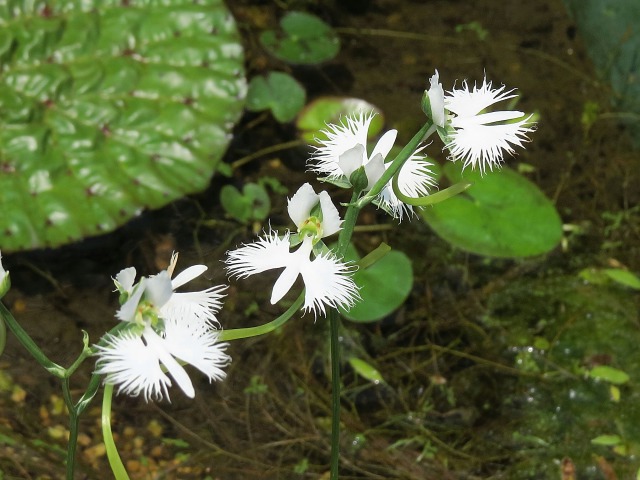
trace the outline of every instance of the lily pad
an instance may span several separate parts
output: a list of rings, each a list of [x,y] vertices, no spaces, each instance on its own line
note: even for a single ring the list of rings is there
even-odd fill
[[[249,89],[247,97],[247,110],[254,111],[271,110],[275,119],[282,123],[288,122],[294,119],[305,103],[306,93],[303,87],[292,77],[286,73],[278,72],[271,72],[266,76],[257,76],[252,78],[249,85]]]
[[[347,116],[362,113],[373,113],[375,116],[372,121],[368,133],[368,139],[374,138],[382,130],[384,123],[384,116],[379,108],[361,99],[346,97],[325,96],[317,99],[309,103],[299,114],[296,123],[300,138],[312,145],[317,144],[317,138],[325,136],[320,132],[327,129],[327,124],[339,124]]]
[[[260,42],[266,50],[280,60],[295,64],[316,64],[332,59],[339,53],[340,47],[339,37],[331,27],[316,16],[307,13],[293,11],[284,16],[280,22],[280,31],[268,30],[260,34]]]
[[[64,2],[11,2],[0,5],[0,56],[3,66],[0,79],[0,200],[4,211],[0,218],[0,246],[4,251],[52,247],[115,229],[146,208],[158,208],[186,194],[205,189],[231,137],[231,129],[241,113],[246,90],[243,67],[243,53],[234,20],[221,0],[170,0],[159,2],[71,0]]]
[[[354,306],[348,311],[341,311],[342,315],[350,320],[363,323],[373,322],[383,318],[391,313],[404,303],[410,292],[413,284],[413,272],[411,260],[402,252],[394,250],[388,253],[381,259],[368,268],[358,270],[354,275],[354,281],[360,288],[361,301]],[[357,261],[359,257],[354,247],[351,245],[345,255],[345,260]]]
[[[446,177],[453,183],[463,179],[472,182],[473,186],[463,193],[430,207],[423,208],[420,212],[421,216],[440,237],[460,249],[482,255],[497,257],[524,257],[542,254],[551,250],[559,243],[562,235],[562,225],[561,220],[553,204],[535,185],[521,175],[507,168],[492,171],[483,176],[477,171],[466,170],[462,175],[460,164],[448,163],[443,170]]]

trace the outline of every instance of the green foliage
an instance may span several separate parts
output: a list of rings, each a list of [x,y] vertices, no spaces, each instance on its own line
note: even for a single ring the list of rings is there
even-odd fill
[[[459,164],[449,163],[442,170],[452,183],[463,179],[472,182],[473,186],[466,191],[432,207],[426,207],[421,210],[421,216],[439,236],[456,247],[477,254],[498,257],[524,257],[542,254],[554,248],[560,241],[562,234],[562,224],[555,207],[536,186],[514,171],[504,167],[481,176],[479,172],[466,170],[462,176]]]
[[[590,377],[596,379],[605,381],[611,383],[615,385],[621,385],[627,383],[629,380],[629,375],[625,372],[619,369],[606,365],[600,365],[591,369],[588,373]]]
[[[247,395],[260,395],[264,394],[268,392],[268,387],[263,381],[262,377],[258,375],[253,375],[250,380],[250,384],[244,388],[243,392]]]
[[[305,103],[306,93],[303,87],[292,77],[286,73],[278,72],[271,72],[266,76],[257,76],[251,79],[247,96],[247,109],[251,111],[260,111],[270,109],[275,119],[282,123],[288,122],[294,119]]]
[[[390,314],[404,302],[410,293],[413,283],[413,273],[411,261],[404,253],[397,251],[389,251],[384,257],[368,268],[359,269],[354,275],[354,280],[360,288],[360,294],[363,299],[348,311],[341,311],[342,315],[352,321],[364,323],[377,321]],[[345,260],[357,261],[359,257],[354,247],[350,246],[345,255]]]
[[[288,13],[280,20],[280,31],[268,30],[260,34],[260,42],[266,50],[280,60],[295,64],[315,64],[330,60],[338,54],[340,49],[340,42],[338,37],[331,27],[316,16],[307,13],[294,11]]]
[[[3,251],[55,246],[112,230],[147,208],[156,208],[184,195],[205,189],[230,139],[230,130],[242,111],[246,87],[243,75],[243,54],[233,19],[221,0],[145,2],[71,0],[64,2],[6,2],[0,5],[0,57],[3,67],[0,77],[0,196],[4,214],[0,218],[0,247]]]
[[[552,478],[558,472],[551,459],[569,456],[585,470],[595,464],[593,453],[609,446],[618,456],[613,465],[619,473],[626,470],[619,478],[632,478],[628,469],[638,470],[635,457],[640,449],[640,392],[636,380],[640,372],[640,358],[637,354],[636,330],[638,315],[635,293],[609,283],[599,284],[588,283],[579,277],[551,277],[514,279],[490,295],[487,302],[489,310],[483,321],[491,327],[487,333],[512,358],[517,369],[529,373],[518,377],[516,387],[511,386],[502,406],[506,418],[519,420],[504,432],[505,438],[496,442],[511,440],[511,432],[516,430],[522,440],[536,438],[545,443],[517,449],[508,478]],[[609,434],[619,435],[622,440],[620,445],[604,445]],[[520,363],[522,351],[528,353],[528,364]],[[543,336],[547,342],[537,341]],[[524,473],[536,470],[534,475]]]
[[[246,222],[266,219],[270,212],[271,208],[271,204],[269,196],[265,188],[258,184],[252,183],[248,183],[244,185],[242,192],[232,185],[225,185],[220,192],[220,199],[222,206],[230,216],[242,222]]]
[[[613,91],[613,102],[620,111],[625,112],[630,120],[629,124],[636,146],[640,145],[640,124],[637,119],[640,114],[640,84],[638,52],[640,48],[640,2],[633,0],[628,1],[594,0],[563,0],[574,19],[588,52],[600,75],[610,83]]]
[[[368,136],[372,138],[379,134],[383,127],[384,123],[384,117],[382,113],[378,108],[362,99],[355,98],[326,96],[327,97],[321,97],[308,104],[301,112],[296,122],[296,126],[299,132],[299,136],[306,142],[312,145],[317,144],[316,138],[324,136],[320,132],[326,129],[329,123],[336,124],[340,124],[342,119],[346,116],[363,112],[370,112],[376,114],[370,125]]]
[[[376,384],[385,382],[382,376],[378,370],[373,366],[367,362],[359,358],[355,357],[351,357],[347,360],[356,373],[364,378],[369,381]]]
[[[640,290],[640,278],[634,274],[626,270],[620,269],[605,269],[603,273],[611,279],[618,283],[634,289],[636,290]]]

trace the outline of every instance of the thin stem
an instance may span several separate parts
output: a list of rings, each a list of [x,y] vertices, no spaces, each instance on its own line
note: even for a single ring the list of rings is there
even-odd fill
[[[35,343],[23,328],[19,324],[5,306],[0,302],[0,315],[4,320],[4,322],[21,343],[42,366],[47,371],[59,378],[64,378],[67,370],[50,360]]]
[[[3,353],[6,345],[6,326],[5,322],[1,316],[0,319],[0,355]]]
[[[383,174],[374,185],[368,193],[358,200],[357,205],[360,208],[371,202],[382,190],[396,174],[402,166],[411,156],[422,142],[434,131],[433,124],[429,119],[422,127],[403,148]]]
[[[415,198],[404,195],[400,189],[398,183],[398,178],[397,176],[392,179],[392,187],[395,194],[399,200],[406,204],[414,206],[427,206],[437,204],[465,191],[473,185],[472,183],[464,181],[456,183],[444,189],[432,194],[422,197]]]
[[[359,214],[360,208],[355,205],[360,193],[359,191],[354,191],[348,208],[345,214],[345,218],[339,236],[337,249],[336,253],[339,257],[343,257],[350,242],[357,219]]]
[[[340,320],[337,310],[331,308],[328,313],[330,325],[330,345],[331,367],[332,395],[332,412],[331,435],[331,445],[330,480],[338,480],[339,476],[340,438],[340,390],[341,386],[340,365],[339,324]]]
[[[79,414],[78,409],[74,406],[70,391],[69,378],[64,378],[62,382],[62,387],[63,397],[69,413],[69,437],[67,446],[66,469],[66,480],[73,480],[75,469],[78,432],[79,428]]]
[[[299,296],[289,308],[289,309],[276,319],[260,326],[244,328],[223,330],[220,334],[218,338],[221,341],[226,341],[252,337],[262,335],[274,331],[288,321],[301,307],[304,301],[304,289]]]
[[[109,384],[105,384],[103,395],[102,412],[101,420],[103,437],[110,466],[116,480],[130,480],[128,475],[116,448],[111,429],[111,408],[113,389],[113,385]]]

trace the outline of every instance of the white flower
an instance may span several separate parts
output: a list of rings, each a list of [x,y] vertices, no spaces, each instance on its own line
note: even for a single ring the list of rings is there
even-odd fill
[[[343,185],[350,185],[351,175],[362,166],[368,180],[364,191],[369,191],[391,164],[385,161],[397,137],[397,130],[389,130],[378,141],[371,154],[367,156],[367,134],[373,115],[360,114],[348,117],[339,125],[330,124],[323,132],[327,140],[319,140],[320,145],[308,163],[310,171],[325,176],[327,180]],[[418,148],[404,164],[398,175],[398,186],[404,194],[411,197],[415,193],[421,196],[427,195],[429,188],[435,184],[434,174],[428,168],[431,163],[423,160],[419,153],[423,148]],[[376,203],[384,208],[394,217],[401,219],[404,213],[412,212],[412,206],[401,204],[393,192],[390,180],[377,197]]]
[[[433,164],[424,160],[420,153],[424,147],[421,147],[406,161],[398,173],[398,187],[403,195],[413,198],[419,198],[429,195],[429,188],[437,185],[434,174],[428,169]],[[413,206],[406,204],[398,199],[390,183],[381,190],[377,204],[380,206],[394,217],[401,221],[404,215],[414,215]],[[391,164],[384,164],[387,166]]]
[[[290,290],[298,276],[302,277],[305,287],[305,300],[303,309],[324,315],[327,307],[349,309],[359,297],[358,290],[351,276],[353,268],[338,260],[333,254],[326,252],[316,253],[314,260],[310,258],[313,251],[314,244],[321,239],[338,231],[342,222],[335,207],[326,192],[316,194],[311,186],[307,183],[289,200],[288,209],[290,216],[298,228],[301,244],[295,252],[290,251],[292,239],[288,231],[280,238],[277,231],[270,231],[253,243],[241,247],[228,253],[227,264],[229,275],[242,278],[276,268],[284,268],[272,290],[271,303],[276,304]]]
[[[171,277],[178,255],[173,255],[169,269],[149,278],[143,278],[134,286],[135,268],[124,269],[116,276],[115,283],[119,291],[127,298],[116,316],[122,321],[131,324],[120,332],[106,335],[101,345],[95,346],[98,355],[96,373],[107,375],[104,382],[120,386],[118,391],[135,397],[142,393],[145,399],[159,400],[168,395],[168,388],[174,380],[187,396],[194,398],[195,392],[191,380],[180,362],[191,364],[212,380],[222,380],[226,375],[222,368],[229,363],[230,357],[225,353],[226,343],[217,343],[218,333],[212,326],[218,323],[215,314],[221,305],[223,285],[198,292],[177,293],[173,290],[203,273],[207,267],[198,265],[188,268],[171,281]]]
[[[444,129],[439,131],[454,161],[460,159],[464,161],[463,169],[469,166],[473,168],[478,167],[483,174],[488,167],[490,171],[503,160],[503,151],[514,154],[514,146],[521,147],[523,142],[528,140],[526,134],[534,130],[531,116],[519,111],[500,111],[481,113],[487,108],[501,101],[516,97],[512,90],[505,91],[505,86],[492,90],[492,83],[487,81],[485,76],[481,88],[475,86],[470,90],[465,80],[461,89],[455,89],[443,95],[444,107],[447,118]],[[432,105],[437,100],[431,100],[431,91],[434,97],[440,96],[436,89],[438,85],[438,71],[431,79],[429,94]]]

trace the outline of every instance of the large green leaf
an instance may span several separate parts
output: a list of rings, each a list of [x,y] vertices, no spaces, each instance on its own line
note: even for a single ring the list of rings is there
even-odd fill
[[[230,139],[230,131],[241,112],[246,91],[243,68],[243,54],[233,19],[221,0],[128,0],[85,0],[47,1],[25,0],[0,3],[0,198],[0,249],[11,250],[50,247],[112,230],[147,208],[156,208],[184,195],[205,189]]]
[[[636,0],[564,0],[584,41],[588,53],[593,61],[600,76],[609,82],[613,95],[613,101],[615,108],[624,113],[620,118],[627,121],[637,147],[640,147],[640,123],[638,119],[640,112],[640,77],[638,73],[640,66],[639,54],[640,48],[640,2]]]
[[[352,321],[364,323],[373,322],[381,319],[390,314],[404,303],[408,296],[413,285],[413,272],[411,260],[402,252],[393,249],[370,267],[359,269],[353,276],[355,282],[360,288],[361,300],[347,311],[341,310],[342,315]],[[345,254],[345,259],[351,261],[359,261],[359,254],[351,243]]]
[[[443,170],[452,183],[462,180],[473,182],[473,186],[463,193],[430,207],[426,207],[421,210],[421,216],[440,237],[457,247],[470,252],[495,257],[522,257],[542,254],[552,249],[559,243],[562,233],[562,224],[555,207],[535,185],[519,174],[507,168],[497,169],[482,176],[478,171],[466,170],[462,175],[459,163],[448,163]]]

